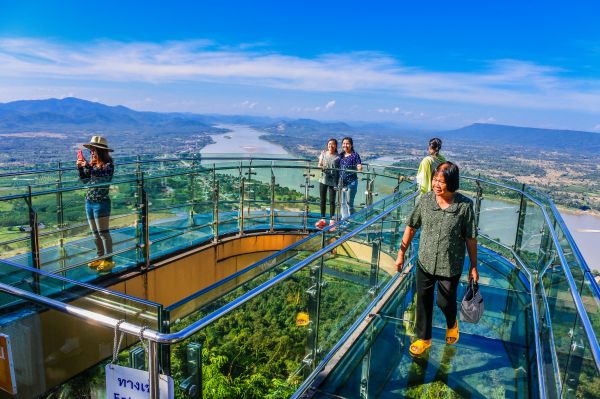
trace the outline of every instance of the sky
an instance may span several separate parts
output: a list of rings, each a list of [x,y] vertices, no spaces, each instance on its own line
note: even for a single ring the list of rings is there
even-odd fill
[[[325,120],[393,122],[411,127],[454,128],[477,122],[600,132],[600,1],[427,1],[413,2],[391,1],[250,1],[68,1],[0,0],[0,103],[17,100],[74,97],[146,111],[258,115]]]

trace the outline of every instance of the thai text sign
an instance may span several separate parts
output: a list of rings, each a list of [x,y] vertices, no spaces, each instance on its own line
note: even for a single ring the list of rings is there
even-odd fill
[[[149,372],[145,371],[111,364],[107,364],[105,369],[106,377],[106,387],[107,399],[150,399]],[[159,399],[174,399],[174,383],[171,377],[163,375],[159,375]]]

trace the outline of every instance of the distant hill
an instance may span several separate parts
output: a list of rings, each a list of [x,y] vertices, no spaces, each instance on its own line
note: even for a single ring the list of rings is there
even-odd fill
[[[111,106],[75,98],[18,101],[0,104],[0,150],[12,154],[16,154],[34,146],[41,154],[51,158],[65,151],[70,151],[74,146],[87,141],[92,134],[101,134],[107,137],[111,146],[119,149],[121,153],[136,153],[169,152],[173,149],[194,151],[211,142],[209,135],[226,131],[214,127],[201,116],[192,114],[174,113],[138,112],[123,106]]]
[[[112,146],[118,149],[120,154],[167,153],[182,151],[196,151],[212,141],[209,135],[226,131],[213,126],[221,123],[250,125],[265,132],[268,140],[281,144],[292,153],[313,156],[315,151],[319,151],[329,137],[341,138],[348,135],[353,137],[360,151],[375,157],[390,152],[390,145],[395,151],[403,144],[414,144],[422,147],[429,137],[439,136],[446,141],[448,149],[454,143],[474,149],[479,146],[531,150],[541,150],[576,153],[600,154],[600,134],[588,132],[531,128],[488,124],[475,124],[458,129],[438,133],[390,124],[328,122],[309,119],[293,119],[234,115],[202,115],[187,113],[173,113],[139,112],[123,106],[111,106],[76,98],[27,100],[0,104],[0,163],[16,155],[35,151],[39,154],[53,159],[71,151],[94,134],[105,134]]]
[[[105,131],[133,128],[141,130],[159,131],[163,133],[177,129],[193,130],[212,129],[210,125],[203,122],[201,116],[191,114],[143,112],[135,111],[123,106],[108,106],[103,104],[75,98],[66,98],[62,99],[28,100],[0,104],[0,129],[2,133],[44,129],[62,129],[64,133],[93,129],[101,129]]]
[[[600,134],[591,132],[579,131],[546,129],[510,126],[506,125],[486,124],[477,123],[459,129],[437,133],[442,139],[458,141],[475,145],[492,146],[511,146],[536,148],[554,151],[600,153]]]

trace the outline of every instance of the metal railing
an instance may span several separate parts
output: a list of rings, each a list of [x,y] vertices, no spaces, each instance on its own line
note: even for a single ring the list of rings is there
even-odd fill
[[[263,226],[258,229],[272,232],[287,220],[302,217],[302,224],[293,223],[304,232],[308,231],[308,222],[316,217],[318,191],[314,189],[318,167],[307,160],[294,158],[237,157],[188,157],[125,161],[118,164],[120,168],[128,165],[133,168],[122,175],[116,175],[112,182],[94,187],[114,187],[121,191],[131,192],[131,196],[120,194],[113,200],[111,224],[117,224],[115,228],[129,236],[131,245],[120,245],[118,250],[100,257],[93,256],[91,251],[77,262],[66,250],[71,241],[85,239],[87,223],[82,220],[83,203],[80,194],[88,188],[75,177],[71,180],[66,179],[66,173],[74,173],[74,168],[52,168],[26,172],[0,173],[0,181],[30,175],[56,180],[45,183],[35,183],[24,186],[25,192],[10,193],[0,196],[0,201],[12,206],[11,217],[20,220],[27,221],[27,229],[18,224],[10,225],[12,238],[2,240],[0,244],[16,255],[13,260],[40,269],[48,266],[41,254],[55,237],[62,257],[51,260],[53,272],[64,273],[86,265],[90,261],[119,255],[128,267],[140,266],[147,270],[152,260],[156,260],[154,248],[160,244],[171,243],[193,232],[205,234],[204,241],[217,240],[226,232],[241,234],[256,229],[257,223]],[[403,181],[396,175],[385,173],[386,169],[366,167],[364,172],[357,172],[364,181],[365,195],[363,206],[368,206],[377,192],[390,193]],[[159,191],[171,181],[180,185],[188,179],[186,190],[190,198],[165,201],[165,195]],[[184,228],[172,228],[167,225],[163,233],[158,234],[153,227],[162,229],[167,215],[180,215],[183,209],[191,222]],[[197,218],[207,213],[196,211],[200,208],[212,208],[212,218]],[[235,199],[228,199],[232,186],[237,185],[239,193]],[[265,198],[257,198],[256,187],[265,191]],[[31,254],[31,260],[17,254]],[[74,214],[74,207],[82,210],[79,214]],[[282,193],[290,189],[287,199]],[[47,225],[41,231],[42,221]],[[237,165],[232,165],[227,161],[235,161]],[[238,226],[231,230],[232,222]],[[166,256],[161,251],[157,257]],[[21,206],[21,201],[25,201],[26,207]],[[376,178],[380,184],[374,186]],[[262,176],[264,170],[269,176]]]
[[[600,350],[593,326],[589,318],[556,231],[548,213],[549,208],[564,234],[596,298],[600,298],[598,288],[585,262],[552,202],[547,196],[538,192],[536,197],[541,197],[544,203],[526,191],[525,187],[518,188],[482,178],[467,177],[466,181],[471,181],[478,186],[474,189],[477,215],[479,216],[483,193],[482,184],[512,191],[520,196],[520,202],[516,233],[512,247],[488,237],[492,241],[510,251],[518,264],[527,275],[530,283],[530,295],[534,324],[538,378],[541,396],[546,397],[541,345],[539,338],[540,333],[539,318],[535,297],[536,293],[542,296],[548,312],[542,280],[548,268],[539,269],[526,264],[519,256],[523,242],[523,226],[526,217],[523,205],[525,199],[536,205],[543,214],[544,228],[540,245],[540,252],[545,244],[544,239],[548,239],[555,251],[567,282],[577,315],[581,320],[590,351],[597,369],[600,370]],[[121,331],[150,341],[150,355],[151,395],[157,395],[158,373],[158,344],[170,345],[186,339],[286,279],[335,248],[374,224],[415,197],[415,193],[392,206],[319,250],[286,270],[183,329],[173,333],[162,333],[100,314],[72,306],[53,299],[4,284],[0,284],[0,290],[28,300],[113,329],[118,325]],[[213,192],[210,194],[218,200],[211,203],[214,211],[214,240],[218,241],[221,218],[219,210],[219,185],[215,178],[218,170],[231,170],[229,166],[219,169],[214,165],[210,171],[213,177]],[[264,165],[259,168],[270,169],[270,196],[267,200],[270,205],[268,231],[275,231],[275,204],[274,195],[275,179],[273,165]],[[310,185],[310,168],[303,165],[297,169],[307,170],[304,183],[305,193],[301,202],[304,206],[301,226],[306,232],[307,226],[307,215],[310,203],[307,184]],[[248,169],[248,178],[252,177],[253,169],[259,166],[241,165],[235,169],[239,171],[239,181],[243,191],[246,177],[243,173],[243,169]],[[239,201],[241,214],[239,218],[239,234],[245,231],[243,208],[247,207],[245,195],[241,195]],[[31,198],[36,195],[73,191],[81,188],[69,187],[54,191],[31,192],[18,198]],[[147,230],[140,248],[148,251],[151,245]],[[152,179],[179,176],[190,176],[190,171],[157,176]],[[36,219],[30,224],[32,235],[38,236]],[[559,367],[556,360],[556,354],[554,346],[552,350],[554,368]],[[560,374],[557,379],[558,391],[562,391]],[[151,255],[147,251],[142,259],[149,260]],[[374,176],[384,176],[373,172],[366,172]],[[385,167],[388,172],[395,169],[392,167]],[[149,226],[147,217],[143,226]],[[139,179],[129,181],[138,183]],[[366,196],[373,194],[372,189]],[[17,198],[12,195],[9,199]]]
[[[158,398],[158,362],[159,344],[171,345],[184,340],[253,299],[270,288],[279,284],[350,239],[379,221],[416,197],[416,192],[401,199],[364,223],[344,234],[339,238],[273,278],[263,283],[220,308],[181,330],[176,332],[167,334],[93,312],[5,284],[0,283],[0,290],[27,300],[70,315],[77,317],[91,323],[99,324],[131,335],[137,338],[150,340],[149,349],[150,398]],[[316,234],[324,234],[334,227],[331,226]]]

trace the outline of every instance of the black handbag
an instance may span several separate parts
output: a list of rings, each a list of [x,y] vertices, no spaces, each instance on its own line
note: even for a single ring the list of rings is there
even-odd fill
[[[474,280],[470,279],[469,284],[460,305],[460,317],[461,321],[472,323],[477,323],[483,314],[484,310],[484,305],[483,298],[480,292],[478,284]]]

